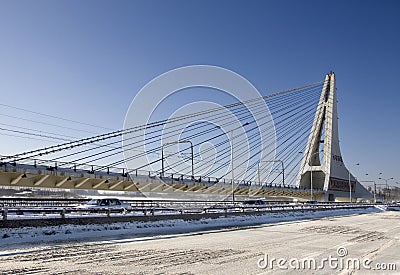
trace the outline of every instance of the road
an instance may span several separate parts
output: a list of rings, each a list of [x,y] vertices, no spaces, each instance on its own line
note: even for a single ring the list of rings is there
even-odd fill
[[[1,274],[33,274],[37,273],[52,274],[256,274],[350,274],[400,274],[400,212],[388,211],[367,214],[267,224],[237,228],[214,229],[187,233],[151,236],[122,236],[111,238],[66,243],[65,242],[8,246],[1,249],[0,266]],[[346,269],[347,265],[343,263],[351,258],[355,266],[359,262],[360,268]],[[376,267],[391,269],[395,267],[396,271],[367,270]],[[315,259],[316,267],[307,265]],[[279,268],[277,259],[271,263],[272,258],[281,259]],[[267,254],[269,266],[265,267]],[[343,268],[339,268],[341,261]],[[309,258],[309,262],[303,260]]]

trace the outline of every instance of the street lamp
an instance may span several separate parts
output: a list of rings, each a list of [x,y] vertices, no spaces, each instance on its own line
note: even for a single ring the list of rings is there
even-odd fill
[[[321,153],[318,151],[311,154],[311,156],[308,163],[310,167],[311,176],[310,180],[311,196],[311,201],[314,201],[313,196],[313,166],[311,165],[311,161],[314,155]],[[321,152],[323,152],[322,150]]]
[[[164,176],[164,148],[167,144],[168,145],[183,143],[190,143],[191,149],[191,156],[192,176],[192,180],[194,177],[194,162],[193,147],[193,143],[189,140],[183,140],[179,141],[169,142],[162,145],[162,154],[161,158],[162,164],[162,175]]]
[[[389,180],[393,180],[395,178],[391,177],[393,178],[387,178],[387,179],[380,177],[379,178],[379,179],[384,180],[386,184],[386,188],[388,195],[388,197],[390,197],[390,193],[389,191],[388,182]],[[381,172],[380,175],[382,174]]]
[[[367,181],[358,181],[361,183],[373,183],[374,189],[373,193],[374,197],[374,203],[376,203],[376,182],[373,180],[369,180]],[[364,174],[367,176],[368,176],[368,174]]]
[[[311,176],[310,179],[311,199],[312,202],[313,200],[313,175],[312,177],[313,173],[313,166],[311,164],[312,157],[317,154],[321,153],[325,150],[320,150],[322,151],[319,151],[312,153],[310,158],[308,162],[308,164],[310,167]],[[303,154],[302,150],[301,152],[298,153]],[[305,156],[306,155],[302,156],[305,157]]]
[[[349,189],[349,202],[352,203],[352,194],[351,179],[350,168],[349,166],[348,173]],[[357,163],[353,166],[359,166],[359,163]]]
[[[260,185],[261,185],[260,174],[260,163],[265,162],[280,162],[282,167],[282,178],[283,182],[282,183],[284,187],[285,185],[285,177],[284,173],[285,169],[284,168],[284,164],[282,160],[278,160],[279,159],[275,160],[271,160],[259,161],[258,164],[258,180]]]
[[[234,205],[235,200],[234,193],[234,169],[233,162],[234,158],[233,151],[234,146],[233,141],[233,132],[238,129],[243,127],[249,125],[249,122],[246,122],[246,123],[238,127],[231,130],[230,129],[231,143],[231,163],[232,169],[231,167],[232,184],[232,204]]]

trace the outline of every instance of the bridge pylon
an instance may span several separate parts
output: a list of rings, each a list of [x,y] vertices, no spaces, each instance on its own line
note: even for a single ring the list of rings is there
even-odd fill
[[[336,85],[335,74],[332,72],[326,75],[325,80],[313,123],[305,150],[297,179],[297,183],[298,187],[317,189],[326,191],[322,197],[318,197],[314,196],[312,199],[328,201],[350,201],[350,197],[353,202],[360,198],[368,199],[372,198],[372,194],[364,188],[349,171],[344,164],[340,149],[339,142]]]

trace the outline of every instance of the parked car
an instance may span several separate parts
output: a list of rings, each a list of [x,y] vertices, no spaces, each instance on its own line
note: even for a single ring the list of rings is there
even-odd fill
[[[314,200],[310,200],[303,203],[307,204],[318,204],[318,201]]]
[[[267,204],[262,200],[246,200],[241,203],[242,206],[247,206],[251,207],[256,206],[263,206]]]
[[[120,199],[112,198],[104,198],[102,199],[93,199],[88,202],[84,205],[81,205],[76,208],[81,209],[114,209],[129,210],[133,209],[129,203],[124,203],[119,200]]]

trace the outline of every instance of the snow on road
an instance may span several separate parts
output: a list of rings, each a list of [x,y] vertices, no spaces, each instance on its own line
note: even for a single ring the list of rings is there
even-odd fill
[[[9,236],[1,239],[0,252],[0,273],[9,274],[27,273],[32,274],[201,274],[241,274],[298,273],[299,270],[273,268],[259,268],[258,263],[267,254],[271,257],[289,259],[295,257],[313,257],[317,259],[330,255],[337,256],[337,247],[346,247],[349,256],[362,259],[368,257],[375,263],[395,263],[399,269],[400,212],[382,211],[372,208],[365,210],[337,211],[323,211],[311,213],[271,213],[267,215],[246,217],[233,217],[195,221],[185,221],[179,220],[142,223],[120,223],[109,225],[63,226],[58,227],[14,229],[0,232]],[[323,273],[317,270],[300,270],[305,274],[314,274],[328,273],[347,274],[348,270],[330,269],[326,266]],[[377,270],[354,270],[355,274],[378,274]],[[396,271],[388,271],[380,274],[396,274]]]
[[[302,219],[318,218],[336,215],[346,215],[358,213],[367,213],[381,211],[381,209],[372,207],[365,209],[335,210],[308,212],[298,212],[286,211],[271,213],[267,213],[263,215],[256,215],[225,217],[222,213],[220,218],[216,219],[207,218],[200,220],[163,220],[152,222],[120,222],[108,224],[70,225],[64,225],[40,227],[6,228],[0,228],[0,239],[1,237],[0,249],[5,245],[29,242],[37,242],[74,239],[79,239],[105,237],[116,235],[130,235],[134,234],[138,235],[159,234],[163,234],[177,232],[187,232],[209,228],[252,225],[253,224],[269,223]]]

